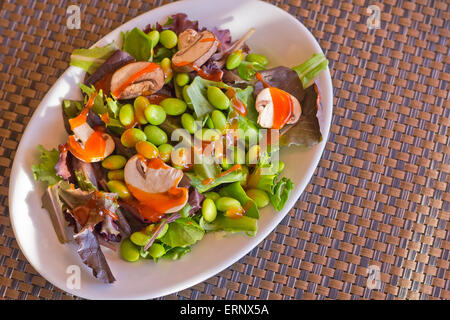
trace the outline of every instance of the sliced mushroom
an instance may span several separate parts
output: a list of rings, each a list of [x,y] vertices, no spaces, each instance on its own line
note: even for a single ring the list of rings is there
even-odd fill
[[[179,46],[180,50],[172,57],[172,65],[175,71],[180,72],[190,72],[195,70],[195,67],[200,68],[217,50],[219,42],[213,32],[206,30],[199,33],[192,29],[188,29],[179,35]]]
[[[292,107],[293,109],[291,112],[292,116],[285,124],[292,124],[296,123],[299,119],[302,112],[300,104],[298,100],[293,96],[286,92],[279,89],[275,89],[280,93],[287,95],[291,100],[292,103],[287,105],[275,106],[271,91],[272,88],[265,88],[258,94],[255,107],[259,114],[257,122],[261,127],[266,128],[273,128],[274,116],[278,108],[288,107]]]
[[[183,176],[183,172],[165,164],[159,159],[150,160],[150,165],[145,161],[138,154],[129,159],[124,169],[124,179],[130,191],[136,199],[143,204],[150,207],[160,213],[172,213],[181,210],[186,204],[188,200],[188,188],[179,188],[178,185]]]
[[[72,128],[74,135],[69,136],[68,143],[69,151],[77,158],[82,161],[89,163],[97,162],[101,161],[110,155],[115,150],[115,143],[111,136],[108,134],[93,130],[85,121],[84,123],[74,128]],[[103,146],[104,143],[104,150]]]
[[[115,71],[111,79],[111,93],[119,99],[128,99],[135,98],[141,95],[149,95],[158,91],[164,86],[165,77],[164,72],[158,64],[150,62],[145,62],[141,61],[128,64]]]

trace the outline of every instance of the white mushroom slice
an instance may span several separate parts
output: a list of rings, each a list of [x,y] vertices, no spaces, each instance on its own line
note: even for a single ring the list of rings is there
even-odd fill
[[[266,128],[273,128],[274,114],[276,112],[276,108],[274,105],[270,88],[265,88],[258,94],[255,107],[259,114],[257,122],[261,127]],[[285,93],[289,95],[292,101],[293,109],[293,113],[292,117],[288,120],[286,124],[292,124],[296,123],[299,119],[302,112],[300,104],[298,100],[293,96],[286,92]]]
[[[188,29],[179,35],[179,48],[181,48],[172,58],[172,65],[174,70],[178,72],[190,72],[195,70],[192,66],[200,68],[217,50],[219,42],[214,34],[208,30],[198,33],[193,29]]]
[[[157,168],[148,167],[140,158],[138,154],[129,159],[124,169],[124,179],[127,185],[131,186],[130,191],[139,201],[145,201],[145,199],[140,199],[140,195],[133,193],[133,189],[137,189],[144,194],[148,195],[150,200],[151,194],[158,194],[165,193],[174,188],[176,188],[183,175],[183,171],[169,166],[163,163]],[[186,205],[188,198],[186,188],[185,197],[182,203],[176,205],[167,209],[166,212],[160,212],[163,213],[171,213],[179,211]]]
[[[98,134],[93,130],[86,124],[86,127],[84,124],[74,129],[78,131],[81,137],[76,134],[69,136],[69,150],[75,157],[84,162],[91,163],[98,162],[103,160],[111,154],[112,154],[115,148],[115,144],[113,139],[109,134],[103,133],[101,135],[105,142],[105,148],[103,154],[99,154],[95,151],[99,150],[86,150],[87,146],[86,142],[90,139],[92,134]],[[92,132],[91,133],[86,140],[86,136],[88,131]],[[92,148],[96,148],[99,146],[95,146]]]
[[[73,129],[74,136],[75,136],[77,140],[79,140],[81,145],[84,146],[86,142],[89,138],[95,131],[85,122],[79,126],[74,128]]]
[[[157,92],[163,87],[165,79],[164,72],[160,66],[155,63],[149,62],[135,62],[126,65],[116,71],[111,78],[111,93],[119,99],[129,99],[137,97],[144,94],[148,95]],[[135,79],[132,78],[142,72],[144,73]]]

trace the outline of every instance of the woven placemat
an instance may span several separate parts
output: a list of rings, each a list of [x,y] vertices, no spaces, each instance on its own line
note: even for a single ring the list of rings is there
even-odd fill
[[[360,0],[352,2],[283,0],[271,2],[294,15],[315,35],[329,60],[334,89],[334,112],[329,140],[315,175],[296,205],[277,228],[261,244],[232,266],[203,283],[164,298],[174,299],[450,299],[449,251],[450,247],[449,218],[449,126],[449,46],[450,12],[447,1],[420,0],[413,2],[388,0],[381,3]],[[86,0],[76,1],[82,12],[81,30],[68,30],[66,26],[66,9],[72,2],[55,0],[45,1],[2,1],[0,27],[0,102],[0,299],[77,299],[51,285],[30,266],[19,249],[10,225],[7,197],[10,172],[16,149],[28,121],[44,95],[68,66],[69,56],[74,48],[87,47],[124,22],[168,1],[102,1]],[[381,24],[379,29],[368,29],[369,5],[377,5],[381,10]],[[381,285],[377,290],[367,287],[368,271],[378,267],[381,272]]]

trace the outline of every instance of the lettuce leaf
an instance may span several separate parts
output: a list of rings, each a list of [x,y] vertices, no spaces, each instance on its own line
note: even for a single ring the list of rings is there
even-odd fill
[[[136,27],[129,31],[124,34],[122,32],[123,38],[123,46],[122,50],[129,53],[132,56],[138,61],[152,61],[154,52],[153,49],[155,45],[150,37],[140,29]]]
[[[212,183],[206,184],[201,183],[204,179],[191,172],[184,173],[191,179],[191,185],[196,188],[199,193],[203,193],[222,184],[235,182],[246,181],[247,174],[242,171],[244,170],[237,170],[228,173],[225,175],[215,178]]]
[[[245,208],[245,216],[254,218],[259,219],[259,211],[254,201],[249,197],[247,195],[239,182],[235,182],[228,185],[223,188],[219,191],[219,194],[224,197],[231,197],[239,201],[243,208]]]
[[[215,110],[215,109],[210,103],[206,97],[206,91],[209,86],[216,86],[220,88],[225,88],[229,87],[225,84],[220,82],[216,82],[204,79],[199,76],[196,76],[186,91],[189,98],[194,108],[194,110],[198,118],[199,118]]]
[[[206,223],[201,217],[200,223],[204,228],[205,230],[212,231],[218,231],[222,230],[228,232],[246,232],[250,234],[254,234],[258,231],[257,219],[250,217],[246,216],[236,219],[229,218],[223,215],[218,215],[216,219],[211,223]]]
[[[90,74],[93,74],[118,48],[116,43],[114,42],[104,47],[96,47],[89,49],[75,49],[72,54],[70,64],[71,66],[75,66],[81,68],[86,71]]]
[[[60,153],[58,149],[46,150],[42,145],[38,145],[38,149],[41,153],[40,157],[40,161],[37,165],[32,165],[33,176],[36,181],[41,181],[45,182],[50,186],[56,184],[63,179],[57,175],[55,167],[58,162],[60,157]]]
[[[293,184],[291,180],[287,178],[283,177],[274,187],[273,192],[273,194],[269,194],[270,199],[271,203],[273,206],[277,211],[281,211],[282,209],[285,205],[293,188]]]
[[[298,76],[302,82],[303,88],[307,88],[313,83],[315,78],[317,77],[320,72],[326,70],[328,66],[328,61],[323,53],[315,53],[312,57],[300,65],[293,68],[292,69],[297,72]]]
[[[202,239],[204,234],[204,230],[199,226],[197,222],[190,218],[180,218],[169,224],[169,228],[164,236],[160,240],[162,243],[171,247],[182,247],[191,245]]]
[[[191,251],[191,247],[189,246],[185,246],[187,247],[177,247],[168,249],[162,258],[174,260],[178,260]]]

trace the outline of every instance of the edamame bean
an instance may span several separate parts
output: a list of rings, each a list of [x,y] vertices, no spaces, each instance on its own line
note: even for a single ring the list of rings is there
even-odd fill
[[[127,238],[122,241],[120,248],[120,252],[123,259],[127,261],[132,262],[136,261],[139,259],[140,253],[139,247],[136,246],[131,240]]]
[[[218,110],[214,110],[211,114],[211,118],[214,125],[214,128],[218,129],[222,134],[226,128],[227,121],[225,116],[222,112]]]
[[[148,251],[151,257],[155,259],[162,257],[165,253],[165,249],[163,245],[156,243],[154,243],[149,249]]]
[[[153,159],[158,157],[159,155],[159,151],[157,147],[152,143],[147,141],[139,141],[136,145],[135,147],[137,152],[141,155],[148,159]]]
[[[122,169],[118,170],[113,170],[108,172],[107,174],[108,180],[119,180],[123,181],[124,179],[124,170]]]
[[[197,131],[196,131],[194,135],[198,140],[211,142],[220,139],[221,135],[220,134],[216,129],[203,128]]]
[[[130,239],[133,243],[139,246],[145,246],[148,242],[150,240],[151,236],[140,231],[138,231],[131,234]]]
[[[145,229],[145,233],[151,236],[156,231],[159,226],[160,225],[150,224],[152,225],[148,225]],[[157,239],[159,239],[163,237],[166,233],[169,227],[169,224],[165,224],[163,228],[160,232],[156,238]]]
[[[168,115],[174,116],[178,116],[182,114],[186,111],[187,106],[185,102],[182,100],[175,98],[167,98],[162,101],[161,100],[161,105],[165,110]]]
[[[173,149],[171,155],[171,159],[172,165],[176,168],[181,170],[189,168],[191,164],[191,154],[190,150],[184,147],[179,147],[181,148]]]
[[[157,45],[160,39],[160,35],[159,31],[155,30],[152,31],[147,34],[152,42],[153,49],[156,45]]]
[[[116,180],[109,180],[107,184],[108,189],[113,193],[117,193],[120,199],[129,199],[131,196],[129,191],[126,186],[122,181]]]
[[[165,75],[165,84],[169,83],[172,80],[173,76],[173,71],[171,61],[170,59],[166,57],[166,58],[163,59],[160,64],[163,71]]]
[[[248,54],[245,58],[246,61],[251,62],[255,62],[260,64],[265,67],[266,66],[267,66],[269,62],[267,57],[264,56],[259,54],[251,53],[252,54]]]
[[[247,195],[254,201],[258,208],[262,208],[268,205],[270,201],[269,198],[269,197],[265,191],[258,189],[251,189],[246,191]]]
[[[133,106],[130,104],[126,104],[121,107],[119,113],[119,119],[121,124],[125,126],[129,126],[133,124],[134,120],[134,113]]]
[[[189,87],[189,85],[185,85],[187,86],[184,86],[182,92],[182,96],[187,105],[189,109],[194,110],[192,102],[187,92],[187,90]]]
[[[247,154],[247,164],[250,165],[254,165],[258,163],[258,160],[260,156],[260,146],[258,145],[253,145],[249,150]]]
[[[173,48],[177,45],[178,41],[178,39],[177,35],[174,31],[170,30],[165,30],[160,33],[160,41],[162,45],[168,49],[172,49]]]
[[[283,161],[279,161],[278,166],[278,173],[280,173],[284,170],[285,166],[285,163]]]
[[[143,96],[140,96],[135,99],[134,104],[134,113],[137,121],[141,124],[147,124],[148,122],[145,116],[145,110],[150,106],[150,102],[147,98]]]
[[[102,161],[102,166],[107,169],[109,170],[113,170],[122,169],[125,165],[127,161],[127,160],[124,156],[118,155],[111,155]]]
[[[204,219],[208,222],[210,222],[214,221],[217,215],[217,209],[213,200],[208,198],[204,200],[202,206],[202,215]]]
[[[195,133],[197,128],[194,117],[190,114],[188,113],[184,113],[181,117],[181,121],[183,128],[187,130],[190,134],[194,134]]]
[[[190,80],[189,74],[187,73],[178,73],[175,78],[175,80],[176,84],[180,87],[182,87],[188,84]]]
[[[158,147],[160,159],[167,163],[170,159],[172,150],[173,150],[173,146],[169,144],[163,144]]]
[[[147,140],[154,144],[155,146],[159,146],[163,144],[167,143],[168,137],[167,139],[167,135],[163,130],[156,126],[152,125],[149,125],[144,128],[144,132],[147,138]]]
[[[135,128],[131,128],[124,131],[121,137],[121,141],[124,146],[128,148],[133,148],[136,144],[136,143],[140,141],[144,141],[147,139],[146,135],[142,130]]]
[[[244,59],[244,55],[241,49],[230,54],[227,59],[226,66],[226,67],[228,70],[232,70],[238,67],[243,60]]]
[[[217,87],[213,86],[209,86],[207,90],[207,97],[209,102],[216,108],[222,110],[227,110],[231,105],[230,99]]]
[[[233,198],[229,197],[221,197],[215,201],[215,203],[217,210],[224,212],[229,210],[232,209],[238,209],[242,208],[240,202],[237,200]]]
[[[166,119],[166,113],[164,110],[164,108],[158,105],[150,105],[145,109],[144,113],[145,117],[148,122],[149,123],[153,125],[159,125],[163,123]]]
[[[207,199],[211,199],[211,200],[215,201],[220,198],[220,195],[216,192],[211,191],[211,192],[204,193],[204,195]]]

